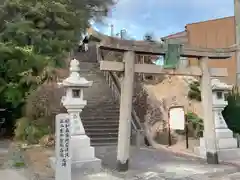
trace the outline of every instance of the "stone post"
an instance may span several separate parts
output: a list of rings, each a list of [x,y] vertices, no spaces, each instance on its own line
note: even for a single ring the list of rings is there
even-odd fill
[[[201,82],[201,94],[203,113],[204,130],[204,134],[205,140],[204,138],[205,155],[209,164],[218,164],[218,155],[216,143],[216,135],[214,129],[215,125],[212,108],[212,96],[211,81],[210,72],[207,64],[208,62],[208,57],[204,57],[200,59],[201,65],[202,73]]]
[[[119,126],[118,138],[117,157],[117,170],[120,171],[127,171],[129,166],[130,144],[131,128],[131,124],[132,98],[133,94],[134,76],[134,75],[135,53],[130,51],[129,52],[125,52],[124,57],[125,68],[123,80],[121,84],[121,94],[120,105]]]

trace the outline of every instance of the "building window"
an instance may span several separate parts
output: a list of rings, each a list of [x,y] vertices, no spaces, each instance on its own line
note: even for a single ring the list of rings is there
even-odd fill
[[[180,63],[179,61],[179,67],[184,68],[188,67],[189,65],[188,59],[185,57],[180,57],[180,61],[179,59]]]

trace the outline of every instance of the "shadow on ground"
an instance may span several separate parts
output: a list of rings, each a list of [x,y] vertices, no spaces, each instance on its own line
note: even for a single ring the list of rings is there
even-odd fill
[[[216,178],[216,179],[228,174],[234,173],[240,171],[237,167],[225,165],[209,165],[203,160],[187,157],[183,157],[177,156],[172,153],[165,150],[159,150],[144,148],[138,149],[132,146],[130,153],[130,168],[128,172],[124,172],[120,173],[116,171],[116,161],[117,153],[116,147],[96,147],[96,156],[101,159],[102,159],[102,163],[105,170],[112,173],[115,177],[122,179],[129,179],[133,180],[138,179],[149,179],[153,180],[156,179],[163,180],[167,179],[171,180],[179,179],[177,180],[186,179],[193,179],[200,178],[206,180],[210,178]]]

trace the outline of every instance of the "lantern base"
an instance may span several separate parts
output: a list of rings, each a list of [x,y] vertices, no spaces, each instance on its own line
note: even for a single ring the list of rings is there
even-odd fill
[[[72,179],[76,179],[73,177],[78,177],[79,180],[79,176],[84,176],[88,174],[99,173],[101,170],[101,160],[95,157],[95,148],[91,146],[90,145],[90,139],[87,135],[83,134],[81,135],[72,135],[70,141],[72,152],[71,153],[71,169]],[[58,168],[57,166],[56,159],[55,157],[51,157],[50,160],[51,167],[54,169]]]
[[[101,170],[101,160],[97,158],[93,158],[93,159],[72,162],[71,167],[72,180],[79,178],[79,176],[86,176],[84,175],[99,173]],[[55,170],[57,168],[56,165],[56,159],[55,157],[51,157],[49,158],[50,162],[51,168]]]

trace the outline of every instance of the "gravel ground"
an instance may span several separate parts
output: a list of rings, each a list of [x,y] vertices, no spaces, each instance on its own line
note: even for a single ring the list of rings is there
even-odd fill
[[[27,180],[24,173],[24,165],[22,157],[21,159],[21,154],[13,144],[8,140],[0,140],[0,179],[9,180],[17,179],[18,180]]]
[[[96,156],[101,159],[102,159],[103,167],[101,172],[96,174],[89,174],[82,177],[75,176],[73,172],[72,180],[240,180],[240,171],[238,167],[229,165],[209,165],[205,163],[205,161],[193,158],[180,156],[175,155],[165,150],[156,150],[144,148],[138,149],[132,147],[131,150],[130,168],[129,171],[120,173],[115,170],[116,154],[116,147],[96,147]],[[54,152],[50,152],[49,150],[35,150],[35,154],[42,158],[42,165],[40,165],[40,159],[38,162],[36,159],[36,155],[32,154],[32,160],[35,165],[28,163],[28,166],[31,167],[30,173],[33,174],[30,177],[35,180],[54,180],[54,176],[51,171],[48,170],[50,166],[47,160],[49,155],[51,156]],[[33,178],[34,174],[36,176]]]
[[[8,151],[10,143],[10,141],[6,140],[1,140],[0,143],[0,167],[2,168],[4,164],[6,159],[7,159]]]
[[[131,156],[130,163],[130,167],[129,171],[120,173],[115,170],[116,164],[116,147],[96,147],[96,156],[101,159],[102,159],[103,167],[101,172],[96,174],[89,174],[82,177],[72,175],[72,180],[240,180],[240,170],[238,166],[224,165],[208,165],[202,160],[188,157],[178,156],[165,150],[157,150],[145,148],[139,149],[132,147],[130,152]],[[29,169],[24,167],[22,153],[16,148],[9,148],[8,153],[3,156],[4,152],[0,158],[0,162],[4,165],[0,171],[0,177],[4,177],[5,180],[19,179],[24,180],[30,179],[33,180],[54,180],[54,177],[51,171],[45,171],[44,168],[49,168],[48,160],[48,156],[54,153],[52,150],[45,150],[42,147],[42,151],[34,151],[32,162],[27,165],[34,168]],[[40,165],[36,160],[37,156],[41,157],[44,166],[38,166]],[[35,163],[34,167],[31,163]],[[40,155],[42,154],[40,153],[49,155]],[[17,162],[18,167],[15,166]],[[0,142],[0,145],[4,146]]]

